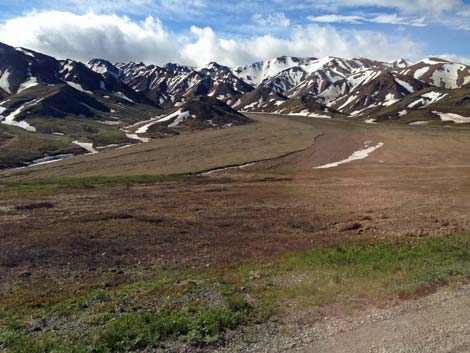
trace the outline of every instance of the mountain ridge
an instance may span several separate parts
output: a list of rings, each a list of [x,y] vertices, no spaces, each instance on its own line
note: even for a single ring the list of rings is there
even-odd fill
[[[362,109],[347,109],[341,113],[358,116],[364,109],[373,108],[378,105],[386,106],[402,98],[397,95],[397,90],[406,96],[429,85],[445,88],[460,88],[470,82],[470,70],[467,66],[432,57],[426,58],[414,63],[406,59],[400,59],[393,62],[386,62],[360,58],[347,59],[331,56],[321,58],[282,56],[232,68],[213,62],[201,67],[194,67],[175,64],[161,66],[130,63],[126,64],[116,64],[116,70],[126,69],[121,78],[134,89],[141,92],[167,106],[182,104],[187,100],[199,95],[215,96],[234,108],[246,111],[261,111],[276,112],[275,107],[290,99],[298,99],[305,95],[315,94],[324,104],[330,105],[332,109],[348,108],[351,104],[341,105],[336,104],[365,85],[371,80],[376,80],[387,71],[396,76],[395,82],[378,84],[378,88],[384,90],[396,85],[395,93],[388,92],[379,99],[368,99],[376,103],[363,102]]]
[[[232,110],[240,112],[259,112],[327,118],[351,119],[371,123],[388,123],[450,125],[470,123],[470,113],[467,107],[470,100],[470,67],[439,58],[429,57],[413,63],[405,59],[387,62],[361,58],[347,59],[331,56],[320,58],[283,56],[233,68],[213,62],[197,67],[169,63],[162,66],[134,62],[114,64],[106,60],[96,58],[84,63],[70,59],[60,60],[25,48],[13,47],[0,42],[0,125],[10,125],[9,134],[19,128],[31,133],[41,134],[43,141],[49,141],[53,136],[63,136],[69,146],[74,142],[87,143],[98,148],[143,142],[149,139],[134,132],[133,126],[165,116],[169,116],[183,107],[222,106],[225,115],[220,123],[208,124],[209,118],[190,114],[195,120],[184,121],[190,131],[206,128],[221,128],[230,126],[230,119],[238,120]],[[180,133],[170,128],[157,133],[158,137]],[[211,109],[196,109],[207,114]],[[203,105],[200,97],[206,97]],[[50,154],[50,148],[43,148]]]

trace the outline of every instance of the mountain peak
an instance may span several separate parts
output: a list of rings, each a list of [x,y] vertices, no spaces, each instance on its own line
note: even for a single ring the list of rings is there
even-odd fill
[[[393,67],[396,68],[405,68],[412,65],[412,64],[409,60],[402,58],[401,59],[395,60],[392,64]]]
[[[92,70],[103,75],[108,74],[116,78],[120,77],[122,73],[122,71],[110,62],[104,59],[96,58],[94,58],[89,61],[86,65]]]

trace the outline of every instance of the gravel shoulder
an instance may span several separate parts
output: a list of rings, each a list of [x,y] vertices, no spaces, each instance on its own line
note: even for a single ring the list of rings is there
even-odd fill
[[[448,353],[462,353],[470,351],[470,284],[456,288],[445,287],[428,296],[418,299],[398,302],[386,308],[369,308],[349,316],[342,316],[334,315],[325,317],[313,324],[293,325],[287,325],[281,330],[268,326],[261,326],[251,329],[252,342],[243,341],[215,351],[222,353],[249,352],[344,353],[419,353],[423,352]]]

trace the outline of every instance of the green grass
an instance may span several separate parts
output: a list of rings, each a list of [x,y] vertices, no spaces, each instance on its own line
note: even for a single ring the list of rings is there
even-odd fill
[[[441,285],[459,283],[470,276],[470,235],[460,234],[441,238],[413,239],[397,242],[366,243],[308,250],[300,254],[286,255],[270,260],[247,263],[235,268],[208,269],[164,272],[144,278],[136,273],[134,282],[113,286],[110,278],[104,278],[92,284],[49,285],[45,283],[33,288],[18,286],[3,293],[0,300],[0,345],[8,352],[93,352],[98,353],[131,351],[164,345],[168,340],[179,340],[197,345],[211,344],[219,340],[225,330],[254,321],[266,320],[273,316],[286,317],[286,302],[291,313],[293,304],[300,310],[313,306],[334,304],[349,308],[359,298],[380,306],[393,298],[405,299],[427,294]],[[30,327],[41,320],[52,320],[59,329],[46,328],[32,335]],[[81,327],[78,331],[72,327]]]
[[[0,336],[0,343],[6,346],[9,352],[21,353],[28,352],[73,352],[106,353],[128,352],[155,346],[167,339],[174,338],[179,338],[194,344],[208,344],[218,340],[222,331],[227,328],[234,327],[245,320],[250,315],[250,309],[247,304],[232,306],[229,304],[194,312],[192,307],[187,306],[177,310],[167,307],[154,311],[142,313],[133,313],[110,319],[105,328],[95,334],[90,332],[86,335],[78,337],[73,334],[67,337],[55,337],[50,334],[45,334],[40,337],[31,337],[24,333],[18,326],[12,329],[8,326]]]
[[[347,303],[358,296],[379,303],[392,297],[407,298],[417,296],[453,279],[463,279],[470,275],[470,235],[455,235],[450,237],[403,241],[395,243],[345,245],[327,249],[314,249],[276,263],[271,271],[272,275],[286,278],[286,287],[271,291],[269,296],[278,300],[294,300],[304,304],[320,305],[341,302]],[[301,280],[292,282],[292,278]]]
[[[156,277],[152,281],[144,280],[122,286],[117,290],[92,289],[73,297],[74,288],[64,289],[72,297],[64,299],[64,290],[50,289],[47,296],[39,298],[47,305],[38,305],[38,293],[28,293],[29,297],[19,300],[17,310],[12,311],[12,301],[2,312],[0,330],[0,347],[6,347],[7,352],[70,352],[105,353],[133,351],[147,347],[155,347],[170,339],[177,339],[196,345],[210,344],[219,340],[222,332],[249,320],[254,316],[254,309],[237,290],[225,290],[219,303],[210,303],[194,296],[201,290],[213,290],[210,284],[190,285],[177,285],[187,273],[167,273]],[[35,310],[40,319],[52,318],[72,322],[81,322],[84,328],[80,333],[71,331],[57,335],[48,330],[38,335],[32,335],[28,333],[26,322],[30,316],[31,310]],[[116,314],[117,307],[122,309],[122,314]],[[18,319],[19,314],[27,318]],[[62,302],[56,299],[62,298]]]
[[[100,146],[112,144],[121,144],[133,142],[127,138],[124,132],[119,129],[119,127],[102,124],[90,118],[82,118],[70,117],[62,118],[40,117],[29,118],[29,122],[39,131],[50,134],[54,132],[62,133],[74,139],[86,142],[87,141],[92,142],[95,146]]]
[[[0,133],[7,134],[14,137],[0,148],[0,168],[13,167],[19,165],[23,162],[32,160],[43,157],[45,154],[52,155],[60,154],[75,153],[81,149],[77,146],[72,144],[72,139],[64,136],[49,135],[38,133],[31,133],[19,128],[2,125],[0,127]]]

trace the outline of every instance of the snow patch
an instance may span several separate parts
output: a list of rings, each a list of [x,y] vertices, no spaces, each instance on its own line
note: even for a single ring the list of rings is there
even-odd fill
[[[406,90],[410,93],[414,93],[415,91],[413,87],[408,83],[400,79],[396,78],[395,77],[395,81],[400,85]]]
[[[420,61],[423,63],[429,65],[434,65],[446,63],[444,62],[446,61],[434,60],[430,58],[426,58]]]
[[[395,99],[395,97],[393,93],[388,93],[385,98],[385,102],[382,103],[382,105],[387,107],[392,105],[398,101],[398,99]]]
[[[430,68],[428,67],[422,67],[424,68],[417,69],[414,74],[414,78],[416,79],[420,79],[428,72]]]
[[[76,145],[77,145],[86,150],[90,153],[88,154],[94,154],[99,152],[93,147],[93,143],[79,142],[81,141],[76,140],[71,142]]]
[[[444,121],[451,121],[457,124],[459,124],[470,123],[470,117],[465,117],[457,114],[451,113],[444,113],[433,111],[434,114],[439,115],[441,120]]]
[[[374,146],[369,147],[369,142],[365,142],[364,145],[365,149],[362,149],[354,152],[351,156],[346,159],[336,162],[327,164],[322,166],[316,167],[313,169],[324,169],[336,167],[340,165],[345,164],[351,162],[355,160],[359,160],[367,158],[369,155],[378,149],[384,146],[384,145],[383,141]]]
[[[237,166],[229,167],[225,168],[221,168],[209,171],[209,172],[202,173],[202,175],[211,175],[211,174],[225,171],[237,169],[243,169],[256,164],[256,162],[250,162],[252,163],[248,163]]]
[[[66,158],[76,156],[73,154],[60,154],[58,155],[40,158],[33,161],[31,162],[33,163],[27,166],[30,167],[57,162]]]
[[[125,131],[126,135],[127,138],[139,141],[145,143],[150,141],[150,138],[141,137],[136,134],[133,134]],[[130,146],[131,145],[127,145],[125,146]],[[123,149],[124,147],[124,146],[122,147]]]
[[[28,76],[27,80],[20,85],[18,89],[17,93],[19,93],[27,89],[38,85],[39,84],[37,78],[33,76],[32,75],[31,71],[28,67]]]
[[[19,47],[15,48],[16,50],[21,52],[26,55],[34,58],[35,57],[33,53],[23,48]]]
[[[355,100],[359,97],[355,95],[351,96],[350,96],[344,104],[337,109],[340,111],[341,111]]]
[[[0,88],[7,92],[7,93],[11,94],[11,92],[10,85],[8,80],[10,75],[10,73],[8,70],[4,70],[0,76]]]
[[[171,128],[177,127],[179,124],[183,122],[190,117],[195,118],[195,115],[191,115],[189,111],[187,111],[179,114],[173,122],[174,123],[169,124],[168,127]]]
[[[320,114],[312,112],[311,112],[307,109],[305,109],[301,111],[296,113],[291,113],[294,115],[299,115],[309,117],[319,118],[323,118],[330,119],[331,117],[327,115]]]
[[[66,81],[67,84],[77,90],[85,93],[90,94],[92,95],[93,93],[84,89],[80,84],[74,82]]]
[[[126,95],[121,92],[115,92],[114,95],[131,103],[134,103],[134,101],[126,96]]]
[[[181,114],[183,113],[181,109],[175,112],[164,117],[157,120],[159,122],[164,122],[170,120],[174,118],[176,118]]]
[[[19,115],[26,106],[34,104],[38,102],[38,100],[34,100],[36,101],[29,102],[22,105],[13,112],[9,114],[9,115],[5,117],[1,115],[0,116],[0,122],[7,125],[19,127],[23,129],[31,132],[35,132],[36,128],[32,126],[24,120],[20,121],[16,121],[15,119],[17,115]],[[5,110],[4,108],[2,112]]]
[[[428,121],[417,121],[409,123],[409,125],[425,125],[429,123]]]
[[[413,108],[419,105],[422,105],[421,108],[424,108],[430,105],[439,101],[444,98],[448,95],[447,93],[443,93],[432,91],[419,96],[421,97],[408,105],[408,108]]]

